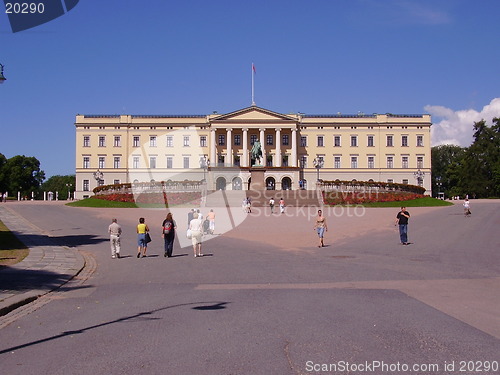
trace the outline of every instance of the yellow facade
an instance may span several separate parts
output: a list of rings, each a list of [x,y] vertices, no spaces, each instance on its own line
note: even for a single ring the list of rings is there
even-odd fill
[[[249,151],[257,139],[263,146],[263,167],[268,189],[296,189],[302,186],[307,189],[316,189],[316,179],[335,180],[379,181],[423,185],[430,195],[431,154],[430,135],[431,115],[395,115],[391,114],[329,115],[281,114],[255,106],[251,106],[228,114],[148,116],[120,115],[76,115],[76,199],[92,195],[92,189],[101,184],[154,181],[207,180],[208,190],[223,189],[251,189],[251,170],[256,161],[251,159]],[[314,159],[323,161],[320,169]]]

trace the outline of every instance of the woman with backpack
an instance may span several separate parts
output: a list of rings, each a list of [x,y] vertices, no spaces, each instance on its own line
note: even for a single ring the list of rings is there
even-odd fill
[[[172,257],[173,247],[175,236],[176,224],[173,218],[172,213],[168,213],[165,219],[162,224],[162,236],[164,239],[164,257]]]

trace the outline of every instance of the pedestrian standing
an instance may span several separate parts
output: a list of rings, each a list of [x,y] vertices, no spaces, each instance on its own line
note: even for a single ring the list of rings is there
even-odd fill
[[[248,197],[246,199],[246,210],[247,208],[246,212],[248,213],[251,213],[251,199],[252,198]]]
[[[188,212],[188,219],[187,224],[189,228],[189,225],[192,219],[193,219],[193,215],[194,215],[195,210],[194,208],[192,209]]]
[[[317,234],[318,234],[319,242],[318,246],[319,248],[324,247],[324,232],[329,230],[328,229],[326,219],[323,215],[322,210],[318,210],[318,214],[315,220],[315,224],[312,230],[316,230]]]
[[[275,203],[273,196],[269,201],[269,205],[271,210],[271,215],[274,211],[274,207]]]
[[[112,259],[116,258],[120,258],[120,248],[121,250],[120,238],[122,231],[122,230],[121,226],[117,223],[117,219],[113,218],[111,223],[108,228],[108,232],[110,236],[111,254]]]
[[[401,244],[406,245],[408,245],[408,220],[410,217],[410,215],[408,211],[406,211],[406,207],[401,207],[401,209],[398,213],[396,217],[395,225],[399,225],[399,231]]]
[[[149,235],[149,229],[143,217],[142,216],[139,220],[139,224],[137,226],[137,233],[138,249],[137,258],[141,258],[141,251],[142,253],[142,257],[146,257],[147,246],[148,240],[147,242],[146,236]]]
[[[172,213],[169,212],[166,217],[162,224],[162,236],[164,240],[164,257],[172,257],[174,240],[175,239],[176,223],[173,217]]]

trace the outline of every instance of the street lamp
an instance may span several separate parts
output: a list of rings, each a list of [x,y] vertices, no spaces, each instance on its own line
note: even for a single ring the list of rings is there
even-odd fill
[[[417,181],[418,186],[422,186],[423,185],[423,181],[425,174],[425,172],[421,171],[420,168],[415,172],[414,171],[414,176]]]
[[[313,164],[314,166],[317,170],[317,181],[321,180],[320,179],[320,169],[324,166],[324,162],[323,158],[318,155],[317,156],[313,161]]]
[[[6,80],[6,79],[3,73],[4,71],[4,65],[0,64],[0,84],[4,83]]]
[[[204,157],[200,157],[199,164],[200,162],[200,168],[202,168],[204,172],[203,179],[205,182],[206,178],[206,173],[210,165],[210,161],[211,160],[207,159],[207,155],[202,156]]]
[[[71,198],[71,187],[74,185],[70,183],[67,183],[66,186],[68,189],[68,200],[72,199]]]
[[[98,168],[97,171],[94,172],[93,175],[99,187],[101,181],[103,180],[103,172],[101,172]]]

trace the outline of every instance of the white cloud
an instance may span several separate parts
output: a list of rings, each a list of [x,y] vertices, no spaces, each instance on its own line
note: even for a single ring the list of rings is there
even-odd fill
[[[445,144],[452,144],[469,147],[473,140],[473,128],[474,122],[485,120],[487,125],[491,125],[492,119],[496,117],[500,117],[500,98],[494,98],[488,105],[484,106],[480,112],[473,109],[469,109],[454,111],[452,109],[441,106],[436,106],[428,105],[424,107],[425,111],[432,115],[434,122],[437,117],[440,121],[434,123],[431,129],[432,143],[433,146]]]

